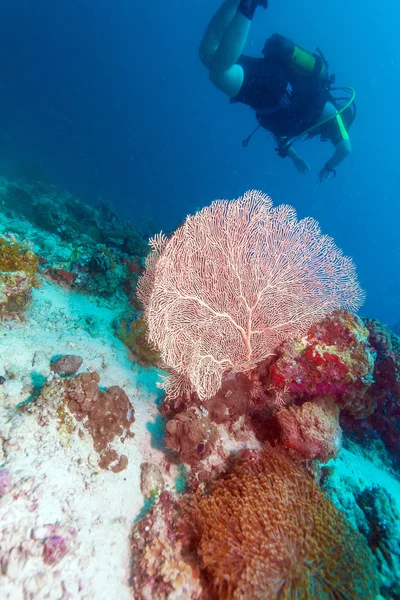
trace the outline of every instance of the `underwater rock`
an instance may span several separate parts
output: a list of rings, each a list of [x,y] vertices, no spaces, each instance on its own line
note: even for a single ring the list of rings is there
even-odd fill
[[[176,520],[180,510],[180,504],[172,493],[164,491],[153,506],[149,513],[136,524],[131,535],[132,568],[131,579],[135,600],[198,600],[204,598],[199,569],[195,559],[188,551],[187,541],[176,525]]]
[[[54,373],[64,376],[72,375],[76,373],[81,366],[83,362],[83,358],[79,356],[75,355],[64,355],[54,360],[51,364],[51,368]]]
[[[21,315],[30,304],[32,297],[32,287],[30,279],[25,273],[21,272],[5,273],[0,271],[0,319],[5,318],[9,318]]]
[[[165,486],[164,479],[162,473],[160,469],[156,464],[145,462],[140,465],[141,471],[141,481],[140,485],[141,491],[144,497],[148,500],[160,495],[164,490]]]
[[[366,530],[361,532],[366,536],[369,546],[376,557],[384,594],[390,598],[400,598],[400,515],[397,510],[393,499],[385,489],[379,486],[375,486],[363,490],[356,498],[357,503],[363,512],[367,525]]]
[[[376,405],[376,409],[370,417],[362,422],[362,427],[357,426],[352,420],[350,416],[343,417],[342,424],[346,435],[362,443],[366,454],[368,446],[372,448],[375,441],[380,440],[386,449],[391,467],[400,475],[400,338],[389,328],[375,319],[363,319],[369,333],[369,341],[376,354],[376,359],[373,374],[373,382],[367,391],[365,397],[370,405]]]

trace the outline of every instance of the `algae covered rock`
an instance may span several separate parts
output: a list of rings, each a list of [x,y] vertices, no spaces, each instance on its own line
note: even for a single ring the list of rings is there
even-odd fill
[[[39,286],[38,272],[39,264],[39,258],[29,249],[22,244],[12,239],[0,238],[0,320],[20,316],[28,306],[31,300],[32,294],[32,288]]]

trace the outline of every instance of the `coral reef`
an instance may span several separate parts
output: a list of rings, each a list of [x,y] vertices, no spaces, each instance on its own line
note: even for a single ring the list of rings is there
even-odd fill
[[[170,437],[169,420],[174,420],[173,428],[174,437],[169,438],[168,447],[181,452],[185,447],[185,461],[193,465],[206,457],[196,450],[200,436],[200,431],[210,429],[209,424],[205,429],[201,424],[204,418],[218,427],[213,439],[213,445],[208,444],[208,456],[213,447],[217,448],[210,465],[225,459],[233,449],[232,442],[255,438],[263,442],[281,443],[295,459],[325,461],[338,454],[341,447],[342,432],[339,421],[346,413],[358,421],[353,427],[362,428],[364,420],[376,408],[376,402],[368,391],[372,384],[376,354],[368,339],[368,331],[358,317],[345,311],[334,311],[331,315],[316,324],[302,337],[279,345],[272,356],[247,373],[225,372],[219,392],[208,400],[202,401],[195,392],[188,391],[180,395],[166,395],[160,409],[167,422],[166,434]],[[185,418],[186,427],[190,426],[192,432],[199,431],[198,435],[186,435],[184,445],[176,439],[176,415],[191,415]],[[200,422],[196,429],[195,423],[196,419]],[[189,461],[187,450],[191,447]]]
[[[0,359],[0,563],[2,593],[5,597],[48,598],[124,597],[131,594],[139,600],[204,600],[210,598],[364,599],[397,600],[400,595],[400,487],[393,474],[400,475],[400,339],[381,323],[349,313],[363,300],[353,265],[309,218],[299,222],[290,206],[273,208],[269,199],[253,191],[232,204],[219,201],[186,219],[171,237],[154,236],[143,276],[146,246],[139,230],[119,218],[107,202],[93,208],[52,185],[33,165],[17,183],[0,179],[0,319],[17,316],[19,321],[4,323],[4,352]],[[147,365],[163,368],[165,395],[155,390],[158,372]],[[127,540],[130,532],[132,559],[128,572]]]
[[[62,190],[45,182],[26,183],[22,181],[10,182],[0,190],[0,208],[11,222],[18,216],[20,229],[28,229],[30,238],[34,233],[35,241],[41,254],[47,258],[41,263],[40,271],[44,277],[58,284],[84,293],[107,298],[119,298],[128,302],[134,302],[136,285],[142,270],[142,263],[148,251],[147,245],[142,233],[130,223],[122,221],[109,204],[103,202],[98,206],[90,206]],[[51,234],[46,236],[40,234],[40,229]],[[24,263],[29,262],[30,258],[26,253]],[[17,269],[12,270],[26,272],[25,268]],[[23,226],[22,218],[28,219]],[[38,230],[32,229],[32,222]]]
[[[294,208],[287,206],[272,207],[271,199],[257,191],[250,191],[236,201],[217,201],[188,218],[169,240],[161,234],[150,241],[153,251],[146,261],[146,270],[138,285],[138,295],[144,305],[150,340],[159,351],[166,366],[183,379],[175,378],[174,384],[185,379],[202,401],[218,393],[225,372],[248,372],[269,356],[280,342],[301,336],[314,324],[336,309],[354,310],[362,304],[363,298],[352,261],[345,257],[330,238],[322,235],[316,222],[311,219],[297,220]],[[180,392],[167,383],[165,389],[172,398]]]
[[[76,245],[83,243],[93,246],[99,243],[118,249],[127,255],[145,256],[147,250],[145,241],[140,231],[132,224],[122,221],[115,212],[110,204],[103,202],[97,206],[90,206],[67,192],[45,182],[30,184],[21,181],[9,182],[1,196],[3,208],[9,216],[13,216],[16,210],[19,217],[23,216],[31,222],[49,232],[59,235],[61,239],[68,242],[75,240]]]
[[[130,428],[134,422],[134,410],[125,392],[119,386],[112,386],[104,391],[99,388],[100,376],[95,373],[83,373],[72,378],[64,379],[53,378],[45,383],[33,406],[38,414],[39,421],[44,427],[47,423],[46,415],[40,409],[45,405],[50,404],[58,415],[60,432],[70,434],[81,421],[84,428],[91,436],[94,448],[99,456],[98,467],[118,473],[127,467],[128,460],[124,453],[120,455],[112,445],[115,440],[119,439],[123,442],[134,435]],[[22,410],[32,410],[32,404],[23,405]]]
[[[358,418],[363,418],[372,413],[376,405],[365,393],[373,381],[374,362],[375,356],[368,340],[368,331],[361,320],[357,316],[345,311],[335,311],[334,313],[312,326],[305,337],[288,342],[276,349],[277,357],[270,366],[266,379],[263,383],[264,387],[270,388],[284,400],[295,398],[311,399],[329,394],[342,407]]]
[[[17,242],[14,238],[7,239],[0,237],[0,320],[7,318],[21,316],[28,306],[31,300],[32,294],[32,287],[38,287],[39,283],[38,272],[40,259],[26,246]]]
[[[327,397],[315,402],[306,402],[300,406],[285,407],[277,411],[276,415],[280,428],[280,442],[288,451],[291,456],[307,460],[314,459],[324,462],[336,456],[341,449],[342,433],[339,423],[339,407],[331,398]]]
[[[346,598],[375,600],[377,592],[377,573],[372,555],[364,539],[347,522],[344,516],[324,495],[313,480],[305,473],[285,454],[267,445],[260,453],[247,453],[239,457],[236,465],[230,473],[216,482],[206,492],[200,487],[196,493],[186,496],[178,502],[165,492],[149,513],[134,529],[132,544],[134,562],[132,579],[137,599],[180,597],[190,599],[199,597],[220,599],[241,598],[279,599],[300,598]],[[174,588],[167,578],[167,565],[173,560],[172,574],[181,571],[181,578],[173,580]],[[185,575],[191,571],[192,590],[188,587]],[[168,596],[172,589],[175,596]],[[178,595],[178,584],[182,595]]]

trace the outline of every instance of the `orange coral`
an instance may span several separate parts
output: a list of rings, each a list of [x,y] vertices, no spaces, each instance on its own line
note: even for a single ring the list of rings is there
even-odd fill
[[[259,457],[241,464],[227,477],[217,482],[209,494],[199,491],[186,501],[186,520],[192,529],[202,569],[210,588],[210,597],[218,599],[302,600],[375,599],[377,593],[376,572],[372,555],[362,537],[355,532],[339,510],[329,501],[311,478],[280,451],[266,446]]]

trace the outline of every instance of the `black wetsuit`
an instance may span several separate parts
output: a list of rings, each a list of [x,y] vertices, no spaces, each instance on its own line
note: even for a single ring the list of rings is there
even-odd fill
[[[254,109],[258,122],[267,130],[271,132],[278,138],[290,138],[300,135],[310,127],[318,123],[325,105],[331,98],[326,82],[313,77],[289,72],[282,66],[269,58],[256,58],[242,55],[237,63],[243,67],[244,79],[240,91],[231,101],[244,103]],[[314,131],[312,135],[318,135],[321,131]]]

